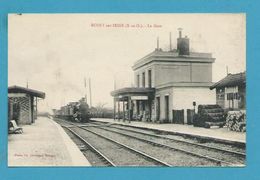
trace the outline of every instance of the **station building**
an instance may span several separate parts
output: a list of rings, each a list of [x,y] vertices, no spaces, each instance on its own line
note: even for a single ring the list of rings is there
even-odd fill
[[[180,29],[177,41],[177,49],[170,49],[170,51],[164,51],[159,48],[158,42],[155,50],[144,57],[136,61],[132,67],[133,71],[134,71],[135,87],[124,88],[116,90],[110,93],[114,98],[114,113],[116,118],[138,119],[142,121],[149,121],[163,123],[172,123],[185,124],[189,122],[190,112],[194,110],[194,105],[205,104],[216,104],[216,92],[209,89],[213,84],[212,81],[212,65],[215,61],[215,60],[210,53],[205,53],[191,52],[189,46],[189,40],[188,36],[182,37],[182,32]]]
[[[12,87],[8,87],[8,117],[9,121],[11,120],[15,120],[18,125],[21,125],[30,124],[34,123],[37,118],[37,98],[45,99],[45,93],[43,92],[31,89],[18,86],[10,86]]]
[[[245,71],[240,73],[233,74],[229,74],[224,78],[214,84],[209,88],[216,91],[216,98],[217,104],[226,110],[245,110],[246,108],[246,75]]]

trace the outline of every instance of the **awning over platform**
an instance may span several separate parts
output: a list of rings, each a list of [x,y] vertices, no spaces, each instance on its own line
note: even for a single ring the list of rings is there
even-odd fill
[[[153,96],[155,92],[155,88],[142,88],[130,87],[126,87],[128,88],[124,88],[116,90],[111,92],[111,95],[116,98],[116,97],[118,98],[122,98],[131,96],[133,98],[131,99],[140,100],[146,100],[149,98],[147,97]]]
[[[135,116],[134,120],[140,117],[143,117],[143,113],[141,116],[141,111],[143,112],[147,111],[146,115],[147,119],[150,119],[151,115],[152,100],[154,99],[155,95],[155,88],[145,88],[129,87],[125,87],[127,88],[118,89],[114,91],[111,92],[111,94],[114,98],[114,119],[118,119],[122,118],[123,120],[128,119],[130,122]],[[121,112],[120,108],[122,108],[123,112]]]

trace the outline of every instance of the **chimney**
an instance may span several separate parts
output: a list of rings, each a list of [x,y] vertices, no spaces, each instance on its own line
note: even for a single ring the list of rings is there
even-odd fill
[[[157,48],[154,49],[157,51],[162,51],[162,50],[159,46],[159,37],[157,37]]]
[[[182,28],[178,28],[179,32],[179,38],[177,40],[177,49],[179,53],[179,55],[189,55],[189,39],[186,35],[183,39],[182,34],[182,30],[183,30]]]
[[[178,28],[179,32],[179,38],[182,38],[182,31],[183,29],[182,28]]]
[[[157,51],[159,48],[159,37],[157,37]]]

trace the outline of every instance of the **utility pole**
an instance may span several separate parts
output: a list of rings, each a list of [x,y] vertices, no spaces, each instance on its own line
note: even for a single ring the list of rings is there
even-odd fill
[[[228,66],[226,66],[226,70],[227,76],[229,74],[228,70]]]
[[[27,78],[26,84],[26,88],[30,87],[29,86],[28,83],[28,79]]]
[[[159,50],[159,37],[157,37],[157,50]]]
[[[114,90],[116,90],[116,76],[114,74]]]
[[[90,107],[92,107],[92,100],[91,87],[91,79],[89,77],[89,87],[90,101]]]
[[[86,77],[84,77],[84,81],[85,93],[85,101],[87,104],[87,86]]]

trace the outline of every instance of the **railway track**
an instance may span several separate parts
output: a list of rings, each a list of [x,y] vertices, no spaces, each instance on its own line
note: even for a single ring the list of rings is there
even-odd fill
[[[62,127],[66,129],[72,134],[76,137],[82,142],[97,156],[95,161],[100,161],[103,163],[98,163],[97,166],[139,166],[165,166],[170,167],[171,165],[156,158],[143,152],[130,147],[124,144],[102,135],[94,132],[90,130],[85,130],[80,133],[81,127],[72,123],[61,120],[56,120]],[[124,156],[121,156],[118,154],[127,155],[128,153],[127,160],[124,160]],[[111,154],[106,150],[117,152]],[[95,140],[95,142],[90,142],[90,139]],[[86,134],[86,131],[90,133],[92,134]],[[108,149],[103,148],[108,146]],[[89,127],[95,127],[94,125]],[[102,139],[105,140],[106,141],[102,141]],[[81,144],[78,145],[81,146]]]
[[[57,118],[54,119],[54,120],[63,127],[65,131],[70,137],[78,147],[82,153],[83,153],[86,158],[91,164],[93,166],[110,166],[115,167],[116,165],[102,153],[98,150],[82,137],[77,133],[71,129],[71,127],[75,127],[75,123],[70,122]]]
[[[144,133],[136,131],[130,130],[127,133],[128,129],[122,128],[124,129],[112,127],[101,127],[96,126],[92,128],[97,128],[119,134],[127,137],[132,138],[152,144],[156,146],[164,147],[166,148],[183,152],[189,155],[193,155],[202,158],[208,159],[217,163],[221,165],[234,166],[238,166],[243,165],[243,164],[245,160],[245,154],[243,153],[212,147],[196,143],[193,143],[185,141],[178,140],[161,136],[148,134],[149,133]],[[115,129],[117,130],[112,130]]]
[[[68,130],[73,136],[70,135],[70,136],[74,141],[78,142],[78,141],[74,139],[75,137],[81,142],[79,143],[75,143],[80,147],[81,147],[80,149],[89,161],[91,160],[92,164],[92,165],[101,166],[110,166],[114,167],[116,166],[111,160],[98,150],[92,145],[77,133],[70,128],[66,126],[62,125],[62,127]],[[83,149],[82,147],[82,143],[84,147]],[[89,150],[91,151],[86,151]],[[73,137],[74,135],[74,138]]]
[[[232,150],[226,148],[226,149],[218,147],[211,146],[203,144],[192,142],[184,140],[181,140],[164,136],[160,135],[152,134],[138,131],[127,128],[117,127],[112,125],[113,128],[126,131],[140,134],[145,135],[152,136],[158,138],[160,138],[173,141],[176,142],[183,143],[188,145],[192,145],[204,148],[220,151],[225,153],[229,153],[237,155],[245,158],[246,156],[246,154],[245,153],[240,151]]]
[[[174,166],[179,166],[178,162],[175,164],[174,160],[178,157],[177,156],[182,156],[187,162],[184,162],[184,166],[186,166],[186,163],[190,166],[204,166],[207,164],[210,166],[229,166],[234,165],[226,161],[215,158],[190,151],[184,149],[180,147],[175,147],[149,140],[148,139],[134,136],[124,133],[122,133],[104,128],[99,128],[99,132],[102,133],[101,131],[107,131],[114,134],[110,136],[115,138],[115,134],[122,136],[120,137],[124,136],[129,139],[127,140],[130,141],[128,142],[133,141],[134,138],[137,142],[142,143],[148,144],[151,146],[145,149],[148,152],[157,147],[157,152],[164,152],[162,153],[169,155],[167,156],[172,156],[173,154],[178,155],[171,159],[174,161],[170,162]],[[200,160],[201,162],[197,164],[197,162],[189,162],[191,157],[192,158],[198,159],[194,161],[198,161]],[[83,129],[88,130],[87,128],[81,127]],[[93,128],[94,127],[90,128],[93,129]],[[97,129],[94,130],[97,131]]]
[[[141,135],[155,137],[153,138],[163,139],[178,143],[179,144],[183,144],[189,146],[193,146],[206,149],[212,151],[217,151],[221,153],[221,152],[226,154],[239,156],[240,158],[244,159],[246,158],[246,154],[243,152],[232,150],[222,148],[218,147],[211,146],[198,143],[182,140],[177,139],[164,136],[155,134],[147,133],[142,131],[134,130],[131,128],[126,128],[118,127],[113,124],[109,124],[106,126],[115,129],[121,130],[125,132],[127,131],[128,132]]]
[[[147,154],[141,151],[139,151],[124,144],[120,142],[114,140],[110,138],[104,136],[98,133],[94,132],[90,130],[83,130],[79,127],[75,127],[68,128],[71,129],[73,128],[74,133],[79,137],[80,137],[85,141],[86,141],[94,147],[96,151],[99,151],[99,154],[102,154],[102,157],[106,157],[106,160],[109,160],[113,165],[114,166],[167,166],[171,166],[171,165],[158,159]]]
[[[95,121],[91,123],[97,125],[101,126],[102,124],[107,126],[126,131],[140,134],[144,135],[148,135],[154,137],[164,139],[182,143],[189,145],[192,145],[204,148],[212,149],[214,150],[221,151],[224,153],[228,153],[235,154],[244,158],[246,157],[245,149],[245,145],[242,147],[238,147],[238,146],[234,144],[232,145],[228,144],[228,142],[206,142],[209,140],[205,141],[196,139],[198,138],[192,139],[186,137],[184,138],[180,138],[180,135],[168,135],[164,133],[164,135],[159,135],[153,132],[155,131],[151,130],[148,130],[136,127],[125,126],[120,124],[97,122],[95,122]],[[238,145],[241,146],[241,144]]]
[[[136,127],[123,124],[109,123],[105,122],[101,122],[93,120],[91,123],[92,124],[101,126],[102,124],[105,125],[122,129],[127,130],[133,130],[133,132],[144,132],[148,134],[154,135],[158,137],[162,137],[166,139],[170,139],[182,142],[186,142],[191,144],[193,143],[197,144],[201,146],[209,147],[214,149],[228,151],[240,153],[240,154],[245,155],[245,145],[244,143],[232,142],[223,140],[219,140],[212,138],[206,138],[184,134],[172,132],[162,131],[154,129],[150,129],[141,127]]]
[[[223,149],[216,147],[211,147],[206,145],[182,140],[178,140],[160,135],[152,134],[145,132],[141,132],[132,128],[113,127],[113,124],[91,123],[91,125],[81,125],[73,123],[67,123],[70,124],[69,129],[78,128],[96,135],[108,141],[113,142],[118,144],[122,144],[122,140],[124,142],[123,147],[131,148],[133,152],[137,151],[136,153],[146,154],[146,158],[152,157],[154,159],[162,162],[157,162],[157,166],[160,164],[166,166],[180,166],[177,164],[169,162],[165,159],[160,157],[156,157],[156,154],[152,153],[149,153],[149,148],[151,151],[151,148],[155,149],[157,148],[159,152],[163,151],[169,155],[175,153],[184,154],[188,157],[192,157],[194,162],[194,158],[201,159],[202,163],[198,166],[208,164],[208,166],[243,166],[245,159],[245,153],[239,152]],[[153,146],[152,147],[141,149],[142,151],[129,142],[134,140],[139,143],[145,143]],[[124,140],[122,137],[128,138],[129,143],[125,138]],[[58,123],[65,123],[63,120]],[[208,162],[204,164],[203,160]],[[192,166],[194,165],[187,163]],[[164,159],[162,160],[158,159]]]

